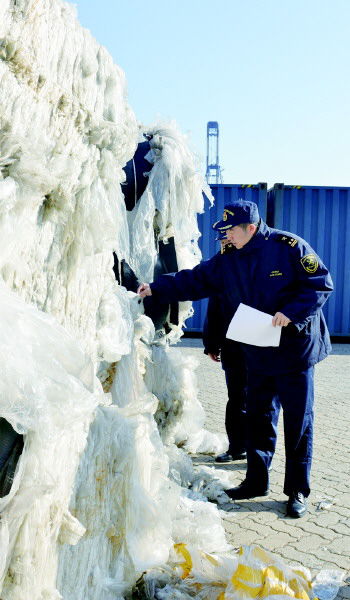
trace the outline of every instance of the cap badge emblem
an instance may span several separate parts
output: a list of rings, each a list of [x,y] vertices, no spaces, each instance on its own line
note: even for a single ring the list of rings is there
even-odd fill
[[[228,217],[228,213],[229,214],[233,216],[234,216],[234,212],[227,209],[225,209],[223,213],[223,221],[227,221]]]

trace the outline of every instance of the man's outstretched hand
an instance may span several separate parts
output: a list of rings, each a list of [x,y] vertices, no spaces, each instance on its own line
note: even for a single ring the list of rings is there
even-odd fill
[[[291,321],[291,320],[282,313],[277,311],[272,320],[272,325],[275,326],[280,326],[284,327],[288,325]]]
[[[152,292],[149,284],[147,283],[143,283],[138,287],[137,291],[138,295],[142,298],[144,298],[147,296],[151,296],[152,294]]]

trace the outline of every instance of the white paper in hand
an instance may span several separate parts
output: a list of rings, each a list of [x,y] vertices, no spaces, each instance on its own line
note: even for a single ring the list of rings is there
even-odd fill
[[[272,326],[272,315],[263,312],[241,303],[231,321],[227,332],[226,337],[230,339],[252,345],[265,347],[270,346],[278,347],[280,343],[281,331],[281,326]]]

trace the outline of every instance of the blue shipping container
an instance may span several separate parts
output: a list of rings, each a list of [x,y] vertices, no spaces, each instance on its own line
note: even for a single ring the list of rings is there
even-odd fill
[[[273,188],[268,191],[268,198],[267,219],[277,228],[295,233],[309,242],[330,270],[334,282],[335,290],[324,307],[324,312],[331,335],[336,336],[350,336],[350,245],[347,239],[350,229],[350,187],[295,186],[280,184],[275,184]]]
[[[211,185],[211,190],[215,200],[214,204],[211,208],[207,198],[205,198],[205,208],[204,213],[198,215],[198,226],[201,233],[199,244],[202,254],[203,260],[207,260],[219,251],[219,243],[215,240],[216,234],[212,229],[212,225],[217,221],[222,219],[224,206],[238,199],[243,199],[255,202],[259,208],[259,212],[265,221],[267,217],[267,183],[259,183],[255,185],[223,184]],[[207,299],[193,302],[194,314],[191,318],[186,321],[186,327],[185,331],[198,332],[202,331],[207,309]]]

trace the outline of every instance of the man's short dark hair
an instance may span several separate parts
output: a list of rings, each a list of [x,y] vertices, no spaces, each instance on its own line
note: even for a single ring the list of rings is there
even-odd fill
[[[255,225],[257,227],[259,226],[259,222],[251,223],[249,223],[245,222],[247,223],[242,223],[237,226],[241,227],[244,231],[246,231],[248,226],[251,225]]]

